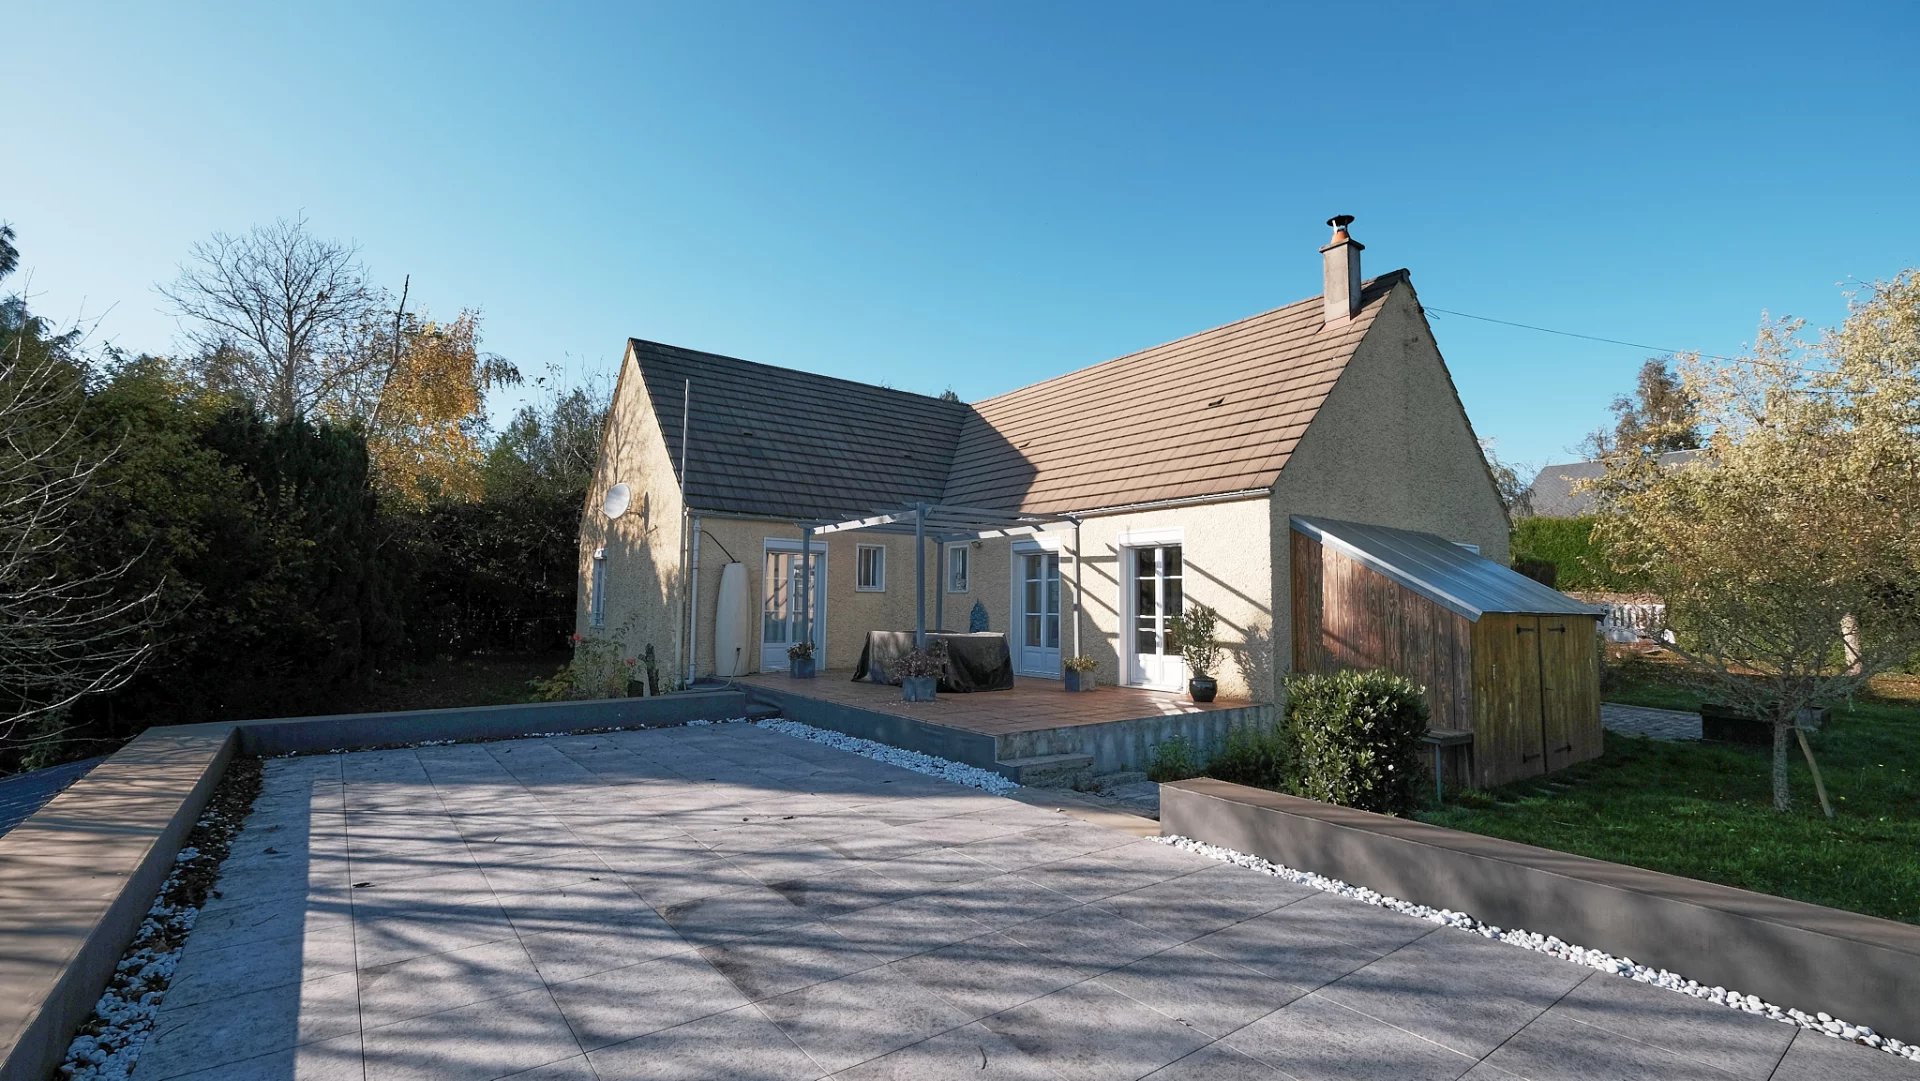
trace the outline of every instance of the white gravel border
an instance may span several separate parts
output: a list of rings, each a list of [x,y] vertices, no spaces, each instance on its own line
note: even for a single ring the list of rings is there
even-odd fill
[[[118,963],[107,989],[97,1001],[94,1016],[103,1026],[97,1035],[81,1034],[72,1040],[57,1076],[78,1081],[126,1081],[154,1028],[159,1006],[176,969],[188,935],[197,920],[198,908],[168,903],[166,899],[178,884],[181,874],[204,856],[194,847],[186,847],[176,855],[173,866],[135,936],[133,945]],[[169,950],[155,949],[150,943],[169,937],[181,945]],[[199,818],[198,825],[212,825],[220,818],[220,812],[211,811]]]
[[[1017,790],[1021,786],[995,772],[914,751],[907,750],[782,718],[773,718],[755,722],[758,726],[787,735],[819,743],[902,768],[994,794],[1005,795]]]
[[[1170,846],[1431,922],[1472,932],[1494,940],[1552,956],[1556,958],[1849,1041],[1876,1048],[1920,1063],[1920,1046],[1877,1034],[1871,1027],[1843,1022],[1824,1012],[1811,1015],[1797,1009],[1779,1007],[1756,997],[1717,986],[1705,986],[1664,969],[1658,969],[1522,929],[1505,929],[1482,922],[1465,913],[1431,907],[1391,897],[1343,881],[1273,863],[1259,857],[1177,835],[1151,838]]]

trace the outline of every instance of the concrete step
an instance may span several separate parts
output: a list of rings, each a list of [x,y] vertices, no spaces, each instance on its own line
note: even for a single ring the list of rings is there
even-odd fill
[[[1010,779],[1023,786],[1055,788],[1075,788],[1091,781],[1093,756],[1085,753],[1071,753],[1000,760],[995,763],[997,770]]]

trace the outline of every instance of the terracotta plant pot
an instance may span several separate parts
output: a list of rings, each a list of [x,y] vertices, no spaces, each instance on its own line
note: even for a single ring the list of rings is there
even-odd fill
[[[1195,677],[1189,681],[1189,691],[1191,699],[1198,703],[1206,703],[1214,701],[1217,692],[1217,681],[1210,677]]]
[[[816,677],[816,660],[812,657],[790,657],[790,677],[796,679],[811,679]]]
[[[904,677],[901,682],[903,702],[931,702],[936,699],[937,677],[926,677]]]

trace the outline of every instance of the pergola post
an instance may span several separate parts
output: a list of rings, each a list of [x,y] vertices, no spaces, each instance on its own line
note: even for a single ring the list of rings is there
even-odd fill
[[[915,525],[916,585],[916,649],[924,650],[926,646],[925,563],[925,530],[926,504],[915,504],[914,513]]]
[[[935,593],[935,612],[934,623],[936,631],[944,633],[944,605],[945,583],[947,579],[946,559],[947,545],[945,539],[936,537],[935,542],[935,570],[936,574]]]
[[[801,632],[800,641],[812,643],[812,625],[810,601],[812,570],[811,562],[813,530],[811,526],[802,526],[802,558],[800,566],[799,602],[801,615]]]
[[[1077,657],[1082,655],[1081,635],[1082,595],[1082,539],[1081,524],[1079,518],[1073,518],[1073,570],[1074,574],[1071,636],[1073,656]]]

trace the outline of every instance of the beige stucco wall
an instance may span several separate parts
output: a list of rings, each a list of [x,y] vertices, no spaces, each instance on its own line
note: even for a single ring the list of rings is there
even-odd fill
[[[1084,606],[1082,610],[1082,650],[1100,662],[1099,679],[1108,684],[1118,682],[1123,611],[1121,553],[1130,533],[1176,530],[1185,560],[1184,591],[1189,602],[1211,604],[1221,613],[1221,634],[1230,647],[1219,678],[1223,697],[1249,698],[1253,687],[1271,685],[1266,673],[1272,615],[1263,591],[1270,587],[1267,502],[1257,499],[1091,518],[1082,525]],[[817,541],[828,550],[825,667],[849,669],[857,658],[867,630],[912,628],[914,622],[912,538],[855,532],[830,535]],[[749,668],[757,667],[760,648],[757,616],[764,594],[764,553],[767,538],[799,540],[799,528],[784,523],[709,516],[700,519],[698,673],[714,673],[713,639],[719,581],[729,553],[747,566],[752,623]],[[969,592],[945,594],[944,629],[964,631],[975,600],[986,607],[992,631],[1007,632],[1011,626],[1014,540],[993,537],[969,545],[972,563]],[[870,543],[887,546],[887,589],[883,594],[855,591],[856,545]],[[1072,527],[1059,526],[1044,540],[1062,553],[1063,616],[1073,612],[1074,556]],[[935,558],[928,546],[927,623],[935,628]],[[1062,656],[1072,653],[1071,619],[1062,628]]]
[[[1453,541],[1479,545],[1482,554],[1504,564],[1508,557],[1509,524],[1470,424],[1411,289],[1395,290],[1283,469],[1271,499],[1271,559],[1273,607],[1284,616],[1276,621],[1273,648],[1278,673],[1291,666],[1290,610],[1289,517],[1296,514],[1315,515],[1433,533]]]
[[[582,515],[575,630],[586,635],[604,635],[620,640],[625,655],[636,657],[651,643],[663,671],[678,673],[677,647],[682,604],[680,562],[682,519],[677,479],[642,378],[629,354],[623,359],[600,455]],[[589,623],[594,552],[605,546],[607,591],[602,628]],[[618,520],[608,521],[600,511],[609,488],[618,483],[628,484],[633,492],[629,511]]]
[[[847,532],[816,538],[815,546],[826,551],[825,649],[818,661],[822,668],[850,669],[856,661],[868,630],[914,628],[914,539],[890,534]],[[766,540],[800,541],[800,527],[786,523],[705,515],[699,517],[700,538],[696,672],[704,677],[717,671],[713,650],[720,578],[730,557],[744,564],[748,573],[749,635],[747,671],[758,671],[761,642],[759,615],[765,594]],[[884,592],[857,592],[857,545],[877,544],[887,548]],[[935,626],[935,556],[931,543],[927,550],[927,618],[930,629]],[[957,617],[952,610],[958,595],[948,595],[947,627],[965,630],[965,610],[973,601],[966,597]]]

